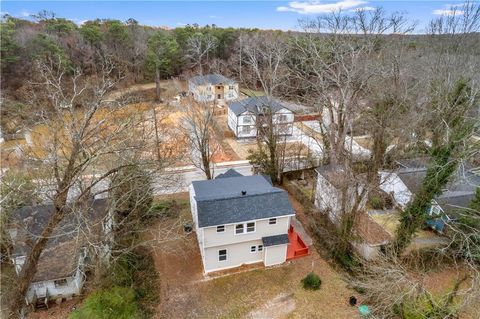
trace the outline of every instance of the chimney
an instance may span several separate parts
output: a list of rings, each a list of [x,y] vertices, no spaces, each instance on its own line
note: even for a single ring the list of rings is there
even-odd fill
[[[242,196],[244,196],[248,193],[244,190],[241,191]]]

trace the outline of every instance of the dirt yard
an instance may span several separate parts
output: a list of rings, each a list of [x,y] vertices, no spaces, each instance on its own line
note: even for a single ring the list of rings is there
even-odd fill
[[[203,276],[201,259],[196,237],[194,233],[163,244],[155,248],[155,261],[161,282],[161,300],[156,318],[285,318],[357,318],[357,311],[348,305],[348,297],[356,293],[349,289],[339,274],[334,271],[314,250],[309,256],[292,261],[277,267],[254,269],[212,278]],[[306,291],[301,286],[300,280],[312,270],[322,278],[322,288],[318,291]],[[185,219],[189,212],[186,208],[181,214]],[[179,233],[184,232],[178,228]]]

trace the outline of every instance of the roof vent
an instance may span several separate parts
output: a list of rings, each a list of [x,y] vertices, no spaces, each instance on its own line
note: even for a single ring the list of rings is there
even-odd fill
[[[245,196],[247,193],[247,191],[243,190],[241,192],[242,196]]]

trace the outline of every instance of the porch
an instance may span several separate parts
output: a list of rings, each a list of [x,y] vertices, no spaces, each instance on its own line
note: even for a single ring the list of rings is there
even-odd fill
[[[309,255],[309,247],[311,246],[312,242],[309,236],[307,235],[302,226],[296,219],[292,219],[292,222],[288,231],[289,243],[287,247],[287,255],[286,260],[290,260],[301,257]]]

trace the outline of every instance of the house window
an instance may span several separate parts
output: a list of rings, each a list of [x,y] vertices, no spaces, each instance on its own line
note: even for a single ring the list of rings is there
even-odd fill
[[[207,91],[211,91],[211,87],[209,86],[207,86]]]
[[[255,232],[255,222],[248,222],[250,223],[242,224],[236,224],[235,227],[235,234],[241,234]]]
[[[243,123],[245,124],[249,124],[253,121],[252,120],[250,116],[247,116],[243,117]]]
[[[259,252],[263,251],[263,245],[258,245],[258,250]]]
[[[277,223],[277,219],[275,218],[270,218],[269,221],[269,225],[273,225]]]
[[[217,233],[222,232],[226,231],[225,230],[225,226],[223,225],[217,226],[217,230],[216,228]]]
[[[287,120],[287,116],[285,115],[279,115],[278,117],[278,121],[281,122],[286,122]]]
[[[33,286],[35,289],[45,288],[44,287],[44,283],[42,282],[36,282],[38,283],[34,283]]]
[[[218,251],[218,260],[221,261],[226,261],[227,259],[227,250],[225,249],[223,249]]]
[[[67,286],[67,279],[61,279],[60,280],[56,280],[55,279],[54,284],[56,288]]]
[[[241,130],[242,134],[250,134],[251,132],[251,127],[249,126],[242,126],[242,129]]]
[[[230,85],[229,88],[229,90],[234,90],[234,86],[232,85]]]
[[[240,234],[244,233],[244,224],[237,224],[235,227],[235,232],[236,234]]]
[[[255,253],[257,248],[256,246],[252,246],[251,245],[250,250],[251,253]]]

